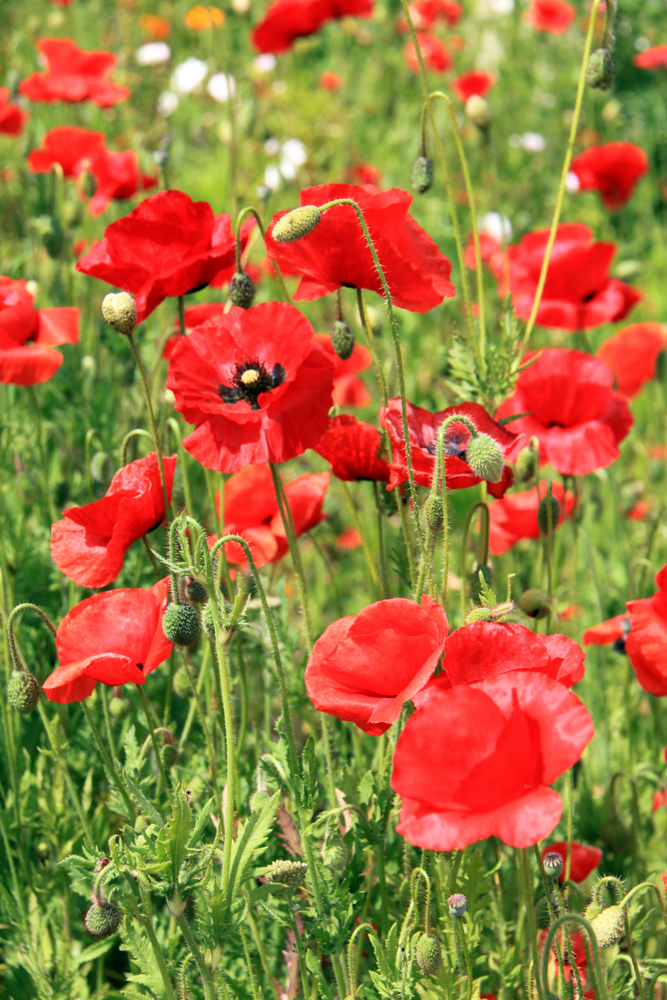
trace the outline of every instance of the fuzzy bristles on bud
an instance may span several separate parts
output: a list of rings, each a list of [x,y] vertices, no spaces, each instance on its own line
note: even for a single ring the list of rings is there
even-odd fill
[[[173,684],[173,690],[179,698],[185,699],[189,698],[192,690],[190,679],[187,667],[182,666],[174,673]]]
[[[287,895],[303,885],[307,872],[308,866],[306,862],[286,861],[279,860],[273,862],[266,876],[267,881],[281,887],[276,889],[276,895]]]
[[[546,896],[542,896],[535,905],[535,916],[538,929],[543,930],[547,930],[551,923],[551,915],[549,907],[549,902]],[[563,909],[559,895],[555,892],[551,894],[551,908],[555,919],[562,915]]]
[[[436,492],[431,492],[425,501],[423,509],[426,522],[428,526],[433,533],[438,533],[443,529],[444,523],[444,508],[442,496]]]
[[[249,802],[251,812],[257,812],[270,801],[270,796],[267,790],[259,789],[254,791],[250,797]]]
[[[415,958],[418,966],[423,975],[431,976],[436,974],[440,968],[442,956],[441,946],[439,941],[434,935],[422,934],[418,941],[415,952]]]
[[[193,577],[188,575],[184,577],[183,586],[183,597],[189,604],[204,604],[208,599],[208,593],[206,588],[203,584]]]
[[[355,346],[355,336],[353,331],[349,324],[340,318],[334,322],[332,330],[331,342],[333,350],[341,360],[347,360],[351,355]]]
[[[551,494],[542,497],[539,503],[537,513],[537,520],[540,532],[544,535],[548,537],[549,529],[549,513],[551,508],[551,531],[553,532],[559,524],[560,515],[561,511],[558,499]]]
[[[271,235],[277,242],[284,243],[294,242],[304,237],[314,230],[321,220],[322,214],[319,208],[313,205],[309,205],[300,207],[289,212],[277,221],[273,227]]]
[[[166,743],[162,748],[160,754],[163,766],[167,770],[173,767],[178,762],[180,755],[176,746],[172,743]]]
[[[165,610],[162,621],[162,626],[165,637],[170,641],[180,646],[191,646],[198,640],[200,633],[200,620],[197,611],[190,604],[172,603]]]
[[[586,73],[586,83],[590,88],[608,91],[613,86],[616,74],[614,59],[611,53],[603,47],[592,52],[589,57]]]
[[[10,676],[7,688],[7,698],[9,703],[14,710],[26,715],[32,712],[39,700],[41,693],[40,685],[32,673],[26,670],[14,670]]]
[[[600,950],[606,948],[620,941],[624,933],[624,915],[622,907],[617,905],[613,905],[605,909],[591,921],[591,926],[595,932]]]
[[[334,871],[342,871],[347,865],[349,858],[349,850],[341,838],[335,838],[324,845],[321,851],[321,857],[324,865]]]
[[[249,275],[245,272],[241,271],[237,271],[231,278],[229,291],[230,299],[233,305],[245,309],[249,309],[252,305],[255,295],[255,286]]]
[[[102,315],[106,323],[119,333],[126,335],[131,335],[137,326],[138,316],[134,298],[127,292],[107,294],[102,303]]]
[[[411,184],[412,188],[416,193],[421,194],[425,193],[432,187],[434,176],[433,160],[426,156],[418,156],[413,163],[411,171]]]
[[[550,878],[559,878],[559,877],[563,870],[563,856],[559,853],[554,851],[546,854],[543,859],[542,862],[545,874]]]
[[[448,899],[448,904],[450,913],[453,917],[460,918],[464,915],[467,909],[467,897],[460,893],[452,894]]]
[[[465,107],[465,113],[469,120],[481,131],[486,131],[490,127],[492,120],[491,110],[487,101],[479,95],[474,94],[467,101]]]
[[[504,458],[499,444],[490,436],[484,433],[479,433],[475,436],[470,438],[466,448],[466,460],[472,471],[478,476],[488,482],[495,483],[500,482],[503,472]]]
[[[117,906],[107,901],[103,901],[99,903],[93,903],[87,911],[84,917],[84,925],[90,935],[99,939],[107,937],[116,932],[119,926],[122,916],[121,912]]]
[[[515,610],[514,602],[510,601],[491,607],[474,607],[466,616],[465,621],[466,625],[472,624],[478,622],[499,622],[504,620],[506,616],[510,614]]]
[[[534,477],[537,465],[537,451],[530,446],[523,449],[517,457],[514,468],[515,478],[516,482],[521,483],[527,483]]]
[[[602,911],[603,908],[601,903],[594,899],[593,899],[584,910],[584,917],[590,922],[594,920]]]

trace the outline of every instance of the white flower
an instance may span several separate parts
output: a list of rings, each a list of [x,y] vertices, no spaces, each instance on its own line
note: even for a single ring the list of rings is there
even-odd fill
[[[288,157],[281,157],[279,168],[280,172],[285,179],[289,181],[295,179],[297,174],[297,167]]]
[[[275,69],[277,62],[275,56],[269,53],[265,53],[256,57],[253,62],[253,67],[257,73],[268,73]]]
[[[280,145],[277,139],[271,137],[265,141],[264,145],[264,149],[268,156],[275,156],[279,151]]]
[[[147,43],[143,45],[137,50],[135,58],[137,63],[142,66],[149,66],[161,64],[169,60],[171,53],[170,48],[165,42],[159,41]]]
[[[580,181],[578,175],[571,171],[567,174],[566,181],[566,190],[571,193],[579,191],[580,187]]]
[[[303,165],[307,159],[307,153],[304,145],[299,139],[291,139],[282,144],[282,155],[296,167]]]
[[[479,0],[479,13],[481,17],[498,17],[512,13],[514,9],[514,0]]]
[[[510,220],[506,217],[497,212],[489,212],[482,217],[480,221],[480,229],[491,236],[498,242],[503,242],[503,237],[507,243],[512,239],[512,226]]]
[[[211,77],[206,88],[209,95],[219,102],[224,103],[228,101],[231,95],[233,97],[236,91],[236,81],[232,76],[222,73],[218,73]]]
[[[523,134],[521,138],[521,145],[524,150],[531,152],[540,152],[545,148],[546,142],[543,136],[535,132],[530,131]]]
[[[207,64],[203,61],[194,57],[190,57],[176,67],[171,78],[171,88],[179,94],[188,94],[194,92],[203,82],[207,74],[208,70]]]
[[[279,187],[281,183],[281,177],[279,169],[274,165],[270,165],[265,169],[264,176],[264,183],[266,187],[273,191]]]
[[[240,15],[247,13],[250,8],[250,0],[231,0],[231,5],[234,12]]]
[[[175,111],[178,105],[179,101],[178,95],[173,91],[164,91],[158,97],[156,106],[158,114],[163,117],[167,117]]]

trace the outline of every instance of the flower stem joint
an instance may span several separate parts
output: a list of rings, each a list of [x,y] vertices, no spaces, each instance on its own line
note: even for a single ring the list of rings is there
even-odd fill
[[[129,336],[133,333],[137,325],[138,316],[134,298],[126,292],[107,294],[102,303],[101,311],[105,322],[117,332],[124,335]]]
[[[310,205],[305,205],[290,211],[275,223],[272,232],[273,239],[280,243],[287,243],[296,241],[304,237],[314,230],[321,220],[322,214],[318,206]]]

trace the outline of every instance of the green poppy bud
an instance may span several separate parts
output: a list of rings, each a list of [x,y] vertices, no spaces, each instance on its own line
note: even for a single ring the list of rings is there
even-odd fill
[[[491,124],[492,120],[491,110],[487,101],[481,96],[474,94],[467,101],[465,107],[465,113],[469,120],[481,131],[487,131]]]
[[[57,259],[62,256],[65,245],[65,234],[60,220],[56,217],[43,217],[41,228],[43,244],[49,256],[53,259]]]
[[[166,743],[162,748],[160,754],[163,766],[167,770],[171,769],[179,760],[180,755],[176,746],[172,743]]]
[[[602,904],[596,900],[592,900],[584,910],[584,917],[591,923],[603,910]]]
[[[547,536],[549,532],[549,510],[551,507],[551,530],[554,531],[558,525],[561,511],[558,499],[552,494],[540,498],[537,513],[537,520],[540,531],[543,535]]]
[[[417,943],[415,951],[415,958],[418,966],[423,975],[428,976],[435,975],[439,970],[441,963],[442,955],[440,942],[434,935],[422,934]]]
[[[276,895],[289,895],[304,884],[308,866],[306,862],[287,861],[279,860],[273,862],[266,876],[267,881],[276,884]]]
[[[515,604],[511,601],[502,603],[492,607],[475,607],[466,615],[465,624],[468,625],[477,622],[499,622],[504,620],[506,616],[512,613],[515,609]]]
[[[331,342],[334,351],[341,360],[347,360],[351,355],[355,346],[355,336],[353,331],[349,324],[343,320],[336,320],[333,326]]]
[[[173,682],[173,690],[179,698],[188,699],[190,696],[192,688],[188,671],[185,666],[180,666],[174,675]]]
[[[206,588],[203,584],[193,577],[188,575],[184,578],[183,589],[183,596],[186,601],[191,604],[202,604],[208,601],[208,593]]]
[[[606,948],[620,941],[624,933],[625,927],[624,915],[622,907],[618,905],[613,905],[603,910],[599,915],[593,918],[591,925],[595,932],[600,950]]]
[[[137,326],[138,316],[135,302],[133,296],[126,292],[107,294],[102,303],[102,315],[106,323],[119,333],[126,335],[131,335]]]
[[[26,670],[14,670],[10,676],[7,688],[7,699],[13,709],[25,715],[30,714],[36,706],[40,698],[41,690],[39,683],[32,673]]]
[[[116,932],[119,926],[122,916],[121,912],[118,907],[107,901],[92,904],[84,916],[84,924],[89,934],[95,938],[101,939],[107,937]]]
[[[552,602],[547,593],[538,588],[530,588],[521,595],[518,601],[519,608],[527,615],[533,618],[540,619],[547,616]]]
[[[499,444],[490,436],[484,433],[479,433],[475,436],[470,438],[466,450],[466,460],[472,471],[482,479],[492,483],[500,482],[503,472],[504,458]]]
[[[322,847],[321,856],[324,865],[334,871],[342,871],[346,866],[349,860],[349,851],[341,837],[335,837]]]
[[[603,91],[607,91],[611,89],[614,83],[616,73],[613,55],[606,48],[601,48],[593,51],[589,57],[586,73],[586,84],[593,89],[599,89]]]
[[[443,529],[444,523],[444,508],[442,496],[436,492],[431,492],[427,498],[423,507],[426,523],[433,533],[438,533]]]
[[[413,163],[411,171],[411,184],[412,188],[416,193],[421,194],[425,193],[432,187],[434,176],[433,162],[428,156],[418,156]]]
[[[200,633],[200,621],[199,616],[195,608],[188,604],[174,603],[169,604],[163,615],[162,624],[164,635],[169,641],[181,646],[191,646],[198,640]]]
[[[537,452],[530,446],[521,450],[516,460],[514,468],[515,474],[515,480],[519,483],[527,483],[534,477],[537,465]]]
[[[321,220],[322,214],[319,208],[313,205],[305,205],[289,212],[277,221],[273,227],[271,235],[277,242],[284,243],[294,242],[304,237],[314,230]]]
[[[255,287],[253,282],[249,275],[243,271],[237,271],[232,277],[230,284],[230,298],[233,305],[245,309],[249,309],[253,302],[255,295]]]
[[[605,840],[614,853],[621,853],[629,848],[632,842],[633,834],[632,830],[623,821],[619,816],[612,816],[605,824],[602,832]]]

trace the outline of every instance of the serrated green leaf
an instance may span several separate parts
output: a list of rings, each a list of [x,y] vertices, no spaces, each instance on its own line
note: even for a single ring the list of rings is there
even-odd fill
[[[157,841],[165,842],[172,868],[172,880],[174,884],[177,882],[180,868],[185,859],[191,824],[191,809],[181,783],[179,783],[174,798],[174,808],[165,828],[161,832]]]
[[[135,727],[133,723],[129,728],[124,740],[123,745],[125,760],[125,769],[135,775],[142,764],[141,753],[136,736]]]
[[[188,849],[193,849],[198,845],[203,836],[207,824],[210,820],[210,813],[214,800],[212,796],[202,807],[198,816],[193,830],[188,842]]]
[[[121,774],[123,779],[129,792],[146,817],[153,823],[160,827],[164,827],[164,822],[159,813],[128,774],[125,768],[121,768]]]
[[[112,936],[95,942],[86,948],[82,950],[75,960],[75,966],[77,967],[85,963],[93,960],[105,954],[118,944],[118,935],[112,935]]]
[[[360,780],[358,787],[358,799],[360,804],[364,805],[369,802],[373,792],[374,786],[374,776],[371,771],[367,771]]]

